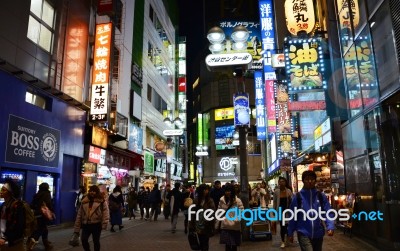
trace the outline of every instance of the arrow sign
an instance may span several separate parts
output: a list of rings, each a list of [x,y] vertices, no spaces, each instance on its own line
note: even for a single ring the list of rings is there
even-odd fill
[[[164,136],[178,136],[183,135],[184,131],[181,129],[173,129],[169,130],[164,130],[163,133]]]

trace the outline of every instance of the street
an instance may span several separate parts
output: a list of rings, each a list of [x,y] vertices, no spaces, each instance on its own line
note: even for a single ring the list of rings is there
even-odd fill
[[[128,220],[128,218],[123,218],[124,230],[112,233],[108,230],[103,232],[101,238],[101,250],[106,251],[129,251],[127,250],[144,251],[150,250],[157,251],[180,250],[185,251],[190,249],[184,230],[183,225],[184,216],[180,213],[176,233],[171,233],[170,228],[170,221],[160,217],[158,221],[152,222],[141,220]],[[350,238],[349,234],[344,235],[342,231],[337,230],[333,237],[324,237],[323,251],[340,250],[369,251],[380,250],[374,248],[356,237]],[[49,240],[53,242],[54,246],[54,251],[75,250],[82,250],[82,246],[76,247],[72,247],[68,245],[69,240],[73,232],[72,226],[68,227],[63,227],[57,226],[55,227],[49,227]],[[258,250],[281,250],[279,232],[278,235],[274,235],[272,241],[249,241],[243,242],[239,250],[255,251]],[[219,243],[219,235],[210,238],[210,251],[220,251],[224,250],[224,246]],[[294,243],[285,248],[285,250],[300,250],[298,244]],[[41,242],[35,247],[34,251],[44,250],[44,247]],[[92,250],[93,250],[93,245],[90,241]]]

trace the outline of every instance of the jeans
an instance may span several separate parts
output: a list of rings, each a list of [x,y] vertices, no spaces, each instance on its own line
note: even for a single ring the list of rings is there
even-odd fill
[[[150,221],[153,217],[154,214],[154,219],[156,222],[159,214],[159,209],[160,205],[158,203],[155,203],[151,204],[151,206]]]
[[[302,251],[322,251],[323,237],[319,238],[310,239],[310,238],[298,232],[297,234],[300,247]]]
[[[285,242],[285,235],[287,235],[287,223],[284,227],[281,221],[279,222],[280,224],[280,233],[282,242]]]
[[[81,238],[82,246],[85,251],[90,251],[89,238],[91,234],[92,236],[94,247],[94,251],[100,251],[100,237],[102,229],[102,227],[101,223],[97,223],[95,224],[86,224],[82,225],[82,229]]]

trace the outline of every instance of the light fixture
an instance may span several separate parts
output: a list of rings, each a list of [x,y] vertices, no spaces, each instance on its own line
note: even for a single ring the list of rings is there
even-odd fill
[[[207,38],[211,44],[220,44],[224,41],[225,37],[224,31],[220,28],[216,26],[209,30],[207,34]]]
[[[182,126],[183,122],[181,118],[180,117],[176,117],[173,121],[178,127]]]
[[[172,124],[172,122],[170,118],[168,117],[166,117],[163,121],[165,124],[170,125]]]
[[[246,42],[249,36],[249,32],[245,26],[239,25],[234,28],[232,34],[231,33],[231,38],[236,42]]]
[[[247,48],[247,44],[244,42],[235,42],[234,44],[233,42],[232,48],[233,50],[238,51],[246,50]]]
[[[239,138],[239,133],[236,129],[235,132],[233,134],[233,139],[238,140]]]
[[[209,50],[210,50],[212,54],[216,54],[222,52],[225,48],[226,47],[222,44],[212,44],[209,46]]]

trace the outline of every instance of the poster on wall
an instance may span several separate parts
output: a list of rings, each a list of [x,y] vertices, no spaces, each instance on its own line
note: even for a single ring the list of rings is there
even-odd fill
[[[61,131],[32,121],[10,114],[8,128],[6,146],[6,151],[5,162],[40,166],[47,167],[58,167],[59,160],[60,140]]]

